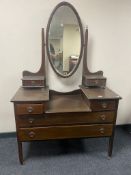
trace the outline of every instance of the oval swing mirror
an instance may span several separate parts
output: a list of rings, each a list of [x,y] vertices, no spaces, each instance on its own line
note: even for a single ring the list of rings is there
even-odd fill
[[[83,43],[83,33],[82,24],[79,16],[77,12],[74,7],[70,4],[66,2],[62,2],[56,6],[51,15],[47,26],[46,38],[47,54],[51,65],[54,71],[60,76],[65,78],[71,76],[77,69],[80,63],[81,57],[82,57]]]

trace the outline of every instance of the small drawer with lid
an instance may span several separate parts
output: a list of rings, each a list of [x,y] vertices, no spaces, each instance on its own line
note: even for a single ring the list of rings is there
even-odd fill
[[[43,76],[23,76],[22,81],[22,86],[27,88],[30,87],[45,87],[45,77]]]
[[[91,100],[90,102],[90,106],[92,110],[92,111],[96,111],[111,110],[115,110],[116,106],[115,100]]]
[[[44,87],[44,80],[22,80],[22,83],[23,87]]]
[[[34,114],[43,114],[44,112],[45,107],[44,104],[40,103],[42,104],[17,104],[15,105],[16,113],[17,115],[21,115]]]
[[[99,78],[95,79],[88,79],[88,77],[84,83],[85,86],[90,87],[105,87],[106,85],[106,79],[97,79]]]

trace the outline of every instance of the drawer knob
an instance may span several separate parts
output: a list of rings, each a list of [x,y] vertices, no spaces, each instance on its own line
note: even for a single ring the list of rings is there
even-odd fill
[[[107,103],[102,103],[102,108],[106,109],[107,107]]]
[[[34,120],[33,118],[29,118],[28,122],[31,124],[35,121]]]
[[[104,128],[100,128],[100,133],[103,134],[104,134]]]
[[[27,111],[30,113],[34,112],[33,111],[33,107],[29,106],[28,108],[27,106]]]
[[[99,117],[104,121],[105,121],[106,117],[105,114],[103,114]]]
[[[34,85],[35,83],[34,79],[33,81],[32,79],[31,84]]]
[[[34,138],[35,136],[35,132],[31,131],[32,132],[28,132],[30,133],[28,134],[30,138]]]
[[[94,83],[97,84],[98,84],[98,80],[95,80]]]

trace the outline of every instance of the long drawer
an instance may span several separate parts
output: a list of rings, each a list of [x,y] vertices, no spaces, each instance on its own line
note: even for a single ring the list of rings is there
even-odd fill
[[[26,128],[20,128],[18,131],[18,136],[20,141],[24,141],[39,140],[57,139],[70,138],[77,138],[92,137],[96,137],[111,136],[112,132],[113,125],[109,124],[98,124],[94,125],[81,125],[63,126],[42,127]]]
[[[113,122],[115,118],[115,114],[114,111],[110,111],[108,112],[100,112],[82,113],[63,113],[51,114],[35,115],[31,115],[17,116],[17,123],[18,127],[28,127],[43,126],[58,125],[75,124],[81,124],[102,123],[111,123]]]

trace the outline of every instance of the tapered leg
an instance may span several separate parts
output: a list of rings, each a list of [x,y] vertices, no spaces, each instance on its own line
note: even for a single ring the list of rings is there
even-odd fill
[[[108,156],[111,157],[112,156],[113,144],[114,139],[114,135],[112,135],[109,139],[108,154]]]
[[[23,165],[23,155],[22,142],[18,141],[18,151],[20,164]]]

